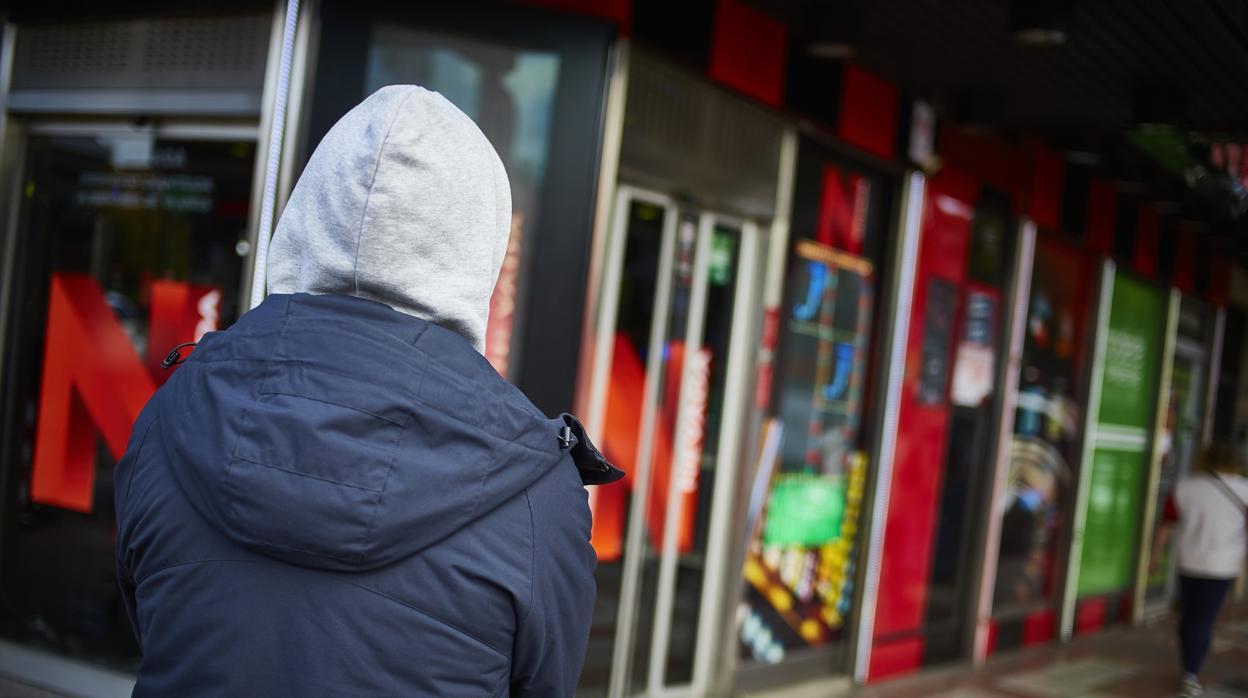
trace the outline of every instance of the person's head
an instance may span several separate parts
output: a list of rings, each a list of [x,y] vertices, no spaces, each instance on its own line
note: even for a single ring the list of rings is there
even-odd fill
[[[1229,442],[1224,440],[1215,440],[1201,452],[1198,462],[1199,468],[1210,473],[1229,474],[1237,473],[1239,469],[1235,451]]]
[[[511,226],[511,197],[507,176],[496,152],[472,120],[441,95],[416,86],[391,86],[381,89],[345,115],[327,133],[311,157],[292,194],[274,233],[268,260],[268,289],[270,293],[342,294],[371,299],[458,332],[482,350],[490,300],[505,253]]]

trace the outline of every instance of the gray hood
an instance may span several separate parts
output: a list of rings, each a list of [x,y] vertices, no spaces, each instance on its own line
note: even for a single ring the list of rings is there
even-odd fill
[[[388,86],[376,92],[337,122],[317,147],[293,191],[274,233],[268,259],[268,292],[273,293],[343,294],[373,300],[455,331],[482,351],[491,297],[507,245],[511,221],[510,185],[498,155],[474,122],[441,95],[417,86]]]

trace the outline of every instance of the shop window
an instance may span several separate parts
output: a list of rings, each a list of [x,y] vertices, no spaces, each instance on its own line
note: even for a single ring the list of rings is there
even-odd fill
[[[11,326],[4,369],[3,540],[0,585],[4,608],[0,629],[7,638],[124,669],[133,669],[138,654],[115,580],[112,471],[127,443],[132,422],[152,392],[170,376],[159,364],[172,347],[228,326],[237,314],[242,267],[240,241],[245,238],[255,150],[253,142],[162,139],[140,134],[35,137],[29,141],[18,236],[18,264],[12,287]]]

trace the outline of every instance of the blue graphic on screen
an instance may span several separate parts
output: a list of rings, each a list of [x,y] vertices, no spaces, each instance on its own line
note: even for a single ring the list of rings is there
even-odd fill
[[[841,400],[844,396],[849,384],[853,366],[854,350],[853,344],[847,343],[836,343],[835,348],[836,362],[832,381],[824,386],[823,399],[828,401]]]
[[[803,303],[795,307],[793,311],[794,317],[800,320],[809,321],[814,320],[820,309],[822,296],[829,276],[827,267],[818,262],[810,261],[807,265],[809,280],[806,297]]]

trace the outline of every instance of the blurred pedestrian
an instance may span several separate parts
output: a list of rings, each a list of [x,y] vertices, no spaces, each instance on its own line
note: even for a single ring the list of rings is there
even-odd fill
[[[383,88],[343,117],[314,151],[275,230],[268,265],[270,296],[226,331],[207,335],[144,410],[116,472],[118,578],[143,655],[134,695],[362,695],[423,696],[572,695],[582,666],[595,594],[586,484],[604,484],[622,477],[589,442],[579,422],[567,414],[550,420],[494,372],[482,355],[489,302],[507,245],[512,215],[508,180],[497,154],[473,122],[440,95],[411,85]]]
[[[1210,648],[1214,622],[1229,589],[1243,568],[1248,528],[1248,480],[1240,474],[1234,451],[1229,443],[1219,441],[1208,447],[1201,455],[1199,472],[1181,479],[1166,502],[1162,524],[1155,539],[1152,561],[1161,560],[1174,528],[1179,580],[1179,617],[1178,633],[1183,674],[1181,679],[1180,696],[1198,696],[1203,692],[1198,676]]]

